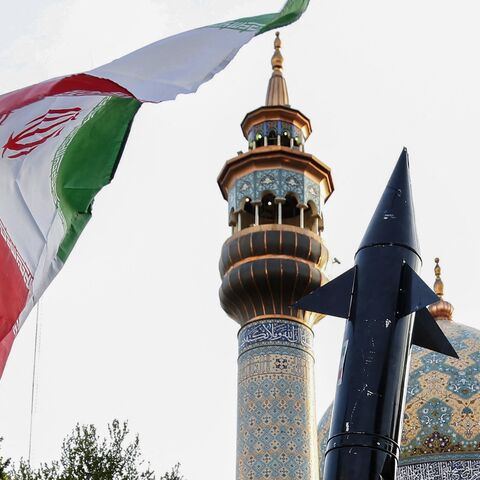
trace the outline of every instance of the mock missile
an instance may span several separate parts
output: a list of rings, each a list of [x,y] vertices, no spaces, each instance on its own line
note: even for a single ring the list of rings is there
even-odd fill
[[[395,480],[398,462],[400,439],[411,344],[415,344],[458,359],[456,352],[428,311],[427,306],[440,300],[417,274],[421,265],[412,198],[407,150],[404,149],[397,163],[356,254],[354,267],[297,302],[294,307],[347,319],[342,349],[330,432],[325,455],[324,480]]]

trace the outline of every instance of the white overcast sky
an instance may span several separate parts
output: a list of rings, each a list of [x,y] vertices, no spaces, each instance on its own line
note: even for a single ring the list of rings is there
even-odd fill
[[[47,461],[57,456],[61,440],[77,422],[97,424],[102,432],[113,418],[128,419],[132,430],[140,433],[144,455],[160,473],[179,461],[188,479],[233,478],[235,463],[237,325],[220,310],[217,293],[220,281],[217,265],[222,243],[228,237],[227,208],[215,181],[224,162],[246,147],[239,125],[245,113],[262,105],[270,72],[273,32],[252,40],[225,70],[193,95],[179,97],[175,102],[141,107],[114,182],[97,197],[93,217],[64,268],[43,297],[40,306],[41,344],[38,387],[34,413],[33,462]],[[343,262],[331,270],[335,276],[352,265],[353,255],[403,145],[409,148],[419,236],[424,260],[422,276],[430,285],[433,281],[433,257],[441,256],[447,299],[454,304],[456,321],[478,326],[479,216],[480,107],[479,0],[313,0],[302,20],[282,31],[285,70],[292,106],[303,111],[312,121],[314,131],[305,148],[332,167],[336,189],[325,208],[325,237],[331,253]],[[0,93],[64,74],[88,70],[157,39],[205,24],[279,10],[283,0],[135,0],[2,0],[0,38]],[[32,314],[16,341],[0,386],[0,435],[5,436],[3,452],[15,458],[28,454],[30,395],[35,322]],[[343,325],[341,320],[326,317],[316,328],[317,400],[319,415],[332,400]]]

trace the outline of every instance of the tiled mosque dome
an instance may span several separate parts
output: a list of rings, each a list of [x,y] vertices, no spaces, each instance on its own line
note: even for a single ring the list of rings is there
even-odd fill
[[[397,480],[427,480],[480,479],[480,331],[451,320],[453,311],[452,305],[442,299],[430,308],[431,312],[459,355],[459,360],[428,350],[414,346],[412,351],[401,442],[400,459]],[[324,456],[332,410],[331,405],[320,421],[318,428],[318,437],[320,461],[320,480],[322,480]],[[440,268],[437,263],[435,270],[436,275],[435,292],[443,297],[443,284],[440,278]]]

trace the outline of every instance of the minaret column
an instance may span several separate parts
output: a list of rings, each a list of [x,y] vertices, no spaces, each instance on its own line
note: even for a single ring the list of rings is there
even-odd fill
[[[313,332],[306,326],[296,322],[280,319],[271,318],[249,323],[239,331],[237,456],[237,480],[247,480],[276,478],[295,479],[318,479],[318,460],[315,453],[316,445],[316,426],[314,384],[314,359],[312,350]]]
[[[318,230],[312,231],[314,215],[320,214],[325,202],[334,190],[330,169],[313,155],[304,152],[303,144],[312,132],[309,119],[299,111],[290,107],[286,83],[283,74],[283,61],[280,38],[277,33],[274,45],[275,49],[272,59],[272,73],[267,92],[266,105],[248,113],[242,123],[242,129],[250,149],[227,161],[217,180],[228,207],[230,223],[236,225],[235,231],[223,244],[219,268],[222,281],[219,293],[222,309],[240,325],[238,363],[237,480],[317,480],[319,476],[315,408],[313,340],[312,326],[322,317],[317,314],[294,309],[292,304],[327,281],[323,273],[328,254]]]
[[[320,236],[309,230],[292,225],[272,223],[252,226],[235,233],[223,245],[220,263],[221,285],[220,298],[223,309],[242,326],[239,331],[238,374],[237,465],[237,480],[257,480],[282,479],[317,480],[318,474],[314,378],[313,333],[311,328],[319,319],[319,315],[290,308],[295,301],[325,282],[322,271],[328,254]]]

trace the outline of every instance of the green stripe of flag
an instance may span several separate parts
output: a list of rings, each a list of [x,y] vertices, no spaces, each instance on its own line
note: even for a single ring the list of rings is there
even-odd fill
[[[299,19],[308,6],[310,0],[288,0],[280,12],[250,17],[244,17],[236,20],[219,23],[211,26],[211,28],[228,29],[243,31],[256,31],[255,36],[277,28],[288,25]]]
[[[61,158],[55,183],[55,189],[61,211],[65,222],[66,234],[59,248],[58,256],[64,263],[69,255],[82,231],[90,219],[92,206],[95,195],[112,180],[119,161],[126,143],[133,119],[141,104],[137,99],[112,97],[107,100],[88,117],[70,139]]]
[[[266,22],[264,27],[259,31],[257,35],[268,31],[274,29],[282,27],[290,24],[299,19],[309,5],[309,0],[288,0],[280,12],[273,14],[269,15],[270,19]]]

